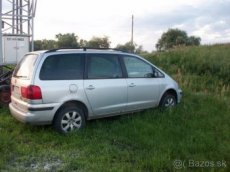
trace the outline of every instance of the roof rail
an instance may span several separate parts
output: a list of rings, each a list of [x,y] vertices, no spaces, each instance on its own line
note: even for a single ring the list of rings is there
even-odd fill
[[[78,47],[76,48],[60,48],[47,50],[45,53],[54,52],[59,51],[57,50],[61,50],[74,49],[72,50],[77,49],[83,49],[85,52],[85,48],[82,48]]]
[[[128,52],[118,49],[114,48],[100,48],[86,47],[79,47],[75,48],[60,48],[48,50],[44,53],[55,52],[59,50],[65,50],[72,49],[73,50],[78,49],[82,49],[83,51],[92,50],[111,50],[123,52],[128,53]]]

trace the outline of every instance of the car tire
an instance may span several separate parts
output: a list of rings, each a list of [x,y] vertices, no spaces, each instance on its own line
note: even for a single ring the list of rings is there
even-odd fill
[[[8,105],[10,103],[11,99],[11,95],[10,86],[6,85],[7,86],[2,86],[0,89],[0,104],[3,105]]]
[[[165,93],[162,98],[160,102],[160,107],[164,109],[170,108],[175,106],[177,104],[175,95],[169,93]]]
[[[83,110],[77,107],[76,107],[70,106],[72,107],[65,107],[57,113],[57,115],[54,120],[53,122],[53,126],[56,131],[63,134],[66,134],[70,132],[76,131],[84,127],[85,125],[85,116]]]

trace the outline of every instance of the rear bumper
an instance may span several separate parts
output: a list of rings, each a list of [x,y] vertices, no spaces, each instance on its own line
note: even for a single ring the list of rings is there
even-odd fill
[[[47,107],[43,108],[33,107],[28,107],[28,109],[26,110],[22,110],[18,108],[17,107],[17,106],[12,103],[10,103],[9,106],[10,111],[13,117],[15,118],[21,122],[26,123],[37,125],[51,124],[52,123],[55,112],[54,107]]]

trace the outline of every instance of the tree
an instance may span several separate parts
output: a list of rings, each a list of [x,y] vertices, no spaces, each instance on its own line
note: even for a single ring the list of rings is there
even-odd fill
[[[34,49],[35,51],[40,50],[42,50],[42,40],[35,40],[34,43]]]
[[[57,44],[58,48],[75,48],[79,47],[79,45],[77,41],[78,37],[73,33],[60,34],[60,33],[56,35],[57,40]]]
[[[54,40],[48,40],[44,39],[42,40],[35,40],[34,43],[34,48],[35,52],[37,50],[48,50],[57,48],[57,42]]]
[[[135,53],[138,54],[145,53],[148,52],[143,50],[143,46],[141,45],[139,45],[139,46],[135,48]]]
[[[112,42],[110,42],[108,37],[106,36],[105,36],[101,38],[99,37],[94,37],[90,40],[88,42],[83,40],[82,42],[83,46],[85,44],[88,46],[86,47],[95,48],[108,48],[110,47],[110,43]]]
[[[134,52],[136,47],[135,48],[135,44],[134,46],[131,42],[128,42],[124,44],[125,45],[119,44],[118,45],[117,44],[116,49],[118,49],[122,51],[133,53]]]
[[[139,54],[143,53],[147,53],[148,52],[143,50],[143,46],[141,45],[137,45],[136,43],[132,44],[131,42],[128,42],[124,44],[118,44],[115,49],[116,49],[126,52]]]
[[[34,41],[34,49],[37,50],[51,49],[60,48],[76,48],[80,47],[101,48],[109,48],[111,42],[110,42],[108,37],[107,36],[101,37],[94,37],[90,40],[89,41],[82,39],[78,42],[78,36],[77,36],[73,33],[60,34],[60,33],[56,35],[57,41],[53,40],[45,40],[47,39],[42,40],[38,40]]]
[[[80,39],[79,45],[81,48],[89,46],[88,45],[88,41],[83,39]]]
[[[167,50],[175,47],[182,46],[196,45],[200,45],[201,38],[193,36],[189,37],[188,36],[186,32],[182,30],[176,29],[169,29],[168,31],[162,34],[160,39],[158,41],[156,45],[156,49],[159,51],[163,50]]]
[[[200,45],[201,39],[200,37],[190,36],[188,40],[188,45],[193,45],[197,46]]]

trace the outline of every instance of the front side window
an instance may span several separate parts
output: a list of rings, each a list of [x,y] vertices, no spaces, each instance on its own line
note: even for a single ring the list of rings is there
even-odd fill
[[[140,78],[153,77],[153,70],[152,66],[142,60],[135,57],[129,56],[125,56],[123,57],[124,61],[124,62],[127,72],[129,78]]]
[[[117,55],[109,54],[88,54],[88,75],[88,79],[102,79],[117,78],[121,78],[122,76],[122,72],[119,60]]]
[[[60,54],[58,55],[52,55],[47,57],[44,62],[41,69],[40,74],[40,79],[43,80],[68,80],[83,79],[83,68],[84,66],[83,61],[84,55],[82,54]]]

